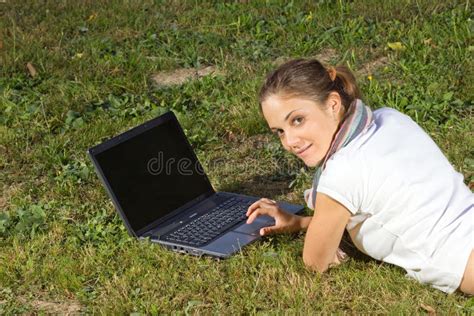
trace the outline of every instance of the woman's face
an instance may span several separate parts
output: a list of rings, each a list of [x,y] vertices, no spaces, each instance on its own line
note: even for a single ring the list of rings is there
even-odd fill
[[[262,108],[263,114],[270,128],[280,139],[284,148],[299,157],[307,166],[312,167],[317,166],[327,153],[343,113],[340,97],[337,93],[331,93],[328,98],[325,104],[319,104],[314,101],[298,97],[286,97],[278,95],[271,95],[262,102]]]

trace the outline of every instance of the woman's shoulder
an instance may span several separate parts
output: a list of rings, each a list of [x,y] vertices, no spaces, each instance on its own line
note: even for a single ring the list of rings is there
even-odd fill
[[[381,153],[380,149],[386,146],[391,146],[399,142],[408,135],[416,134],[420,132],[424,133],[420,127],[407,115],[402,113],[395,109],[387,107],[383,107],[373,111],[373,120],[371,124],[345,147],[335,154],[334,158],[347,156],[351,160],[360,155],[364,155],[368,154],[378,156],[377,153]]]
[[[431,145],[431,139],[427,133],[408,115],[401,112],[396,109],[388,107],[383,107],[373,111],[373,123],[371,124],[366,132],[361,134],[360,139],[353,143],[359,150],[361,144],[373,143],[377,147],[389,144],[387,143],[395,144],[400,143],[408,145],[411,143],[414,145],[420,142],[423,143],[429,142]]]
[[[384,107],[374,111],[374,121],[375,129],[373,138],[377,147],[385,145],[387,141],[395,145],[399,146],[400,149],[411,149],[419,147],[419,146],[432,148],[433,150],[438,148],[426,131],[420,126],[409,116],[393,108]]]
[[[390,123],[394,122],[403,123],[416,126],[418,125],[413,121],[411,117],[393,108],[387,107],[383,107],[377,109],[373,111],[374,118],[374,122],[381,124],[386,123]]]
[[[442,158],[442,155],[438,147],[427,133],[409,116],[393,108],[384,107],[373,111],[374,122],[362,133],[344,148],[334,155],[334,159],[345,159],[353,165],[359,162],[359,164],[369,161],[374,162],[381,160],[385,162],[391,160],[397,164],[407,158],[416,155],[421,155],[432,154],[436,157]]]

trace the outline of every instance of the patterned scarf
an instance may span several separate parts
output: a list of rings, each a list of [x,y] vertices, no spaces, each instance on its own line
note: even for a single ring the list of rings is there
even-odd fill
[[[373,120],[372,110],[364,104],[360,99],[356,99],[349,107],[349,108],[343,119],[342,123],[335,136],[326,155],[316,171],[314,176],[312,188],[305,191],[304,194],[305,200],[309,208],[314,209],[316,199],[318,183],[321,175],[326,166],[326,163],[330,157],[340,149],[344,147],[361,133],[366,130]]]

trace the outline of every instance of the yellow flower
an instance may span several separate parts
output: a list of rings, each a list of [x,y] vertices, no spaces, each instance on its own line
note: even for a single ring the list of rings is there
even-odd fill
[[[372,75],[368,75],[367,79],[370,81],[374,80],[373,79]]]

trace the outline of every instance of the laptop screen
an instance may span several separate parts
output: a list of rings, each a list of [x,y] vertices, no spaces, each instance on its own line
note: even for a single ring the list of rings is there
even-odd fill
[[[136,232],[170,213],[181,206],[198,197],[213,190],[202,168],[175,119],[169,119],[116,145],[96,154],[95,158],[101,169],[103,174],[132,229]]]

